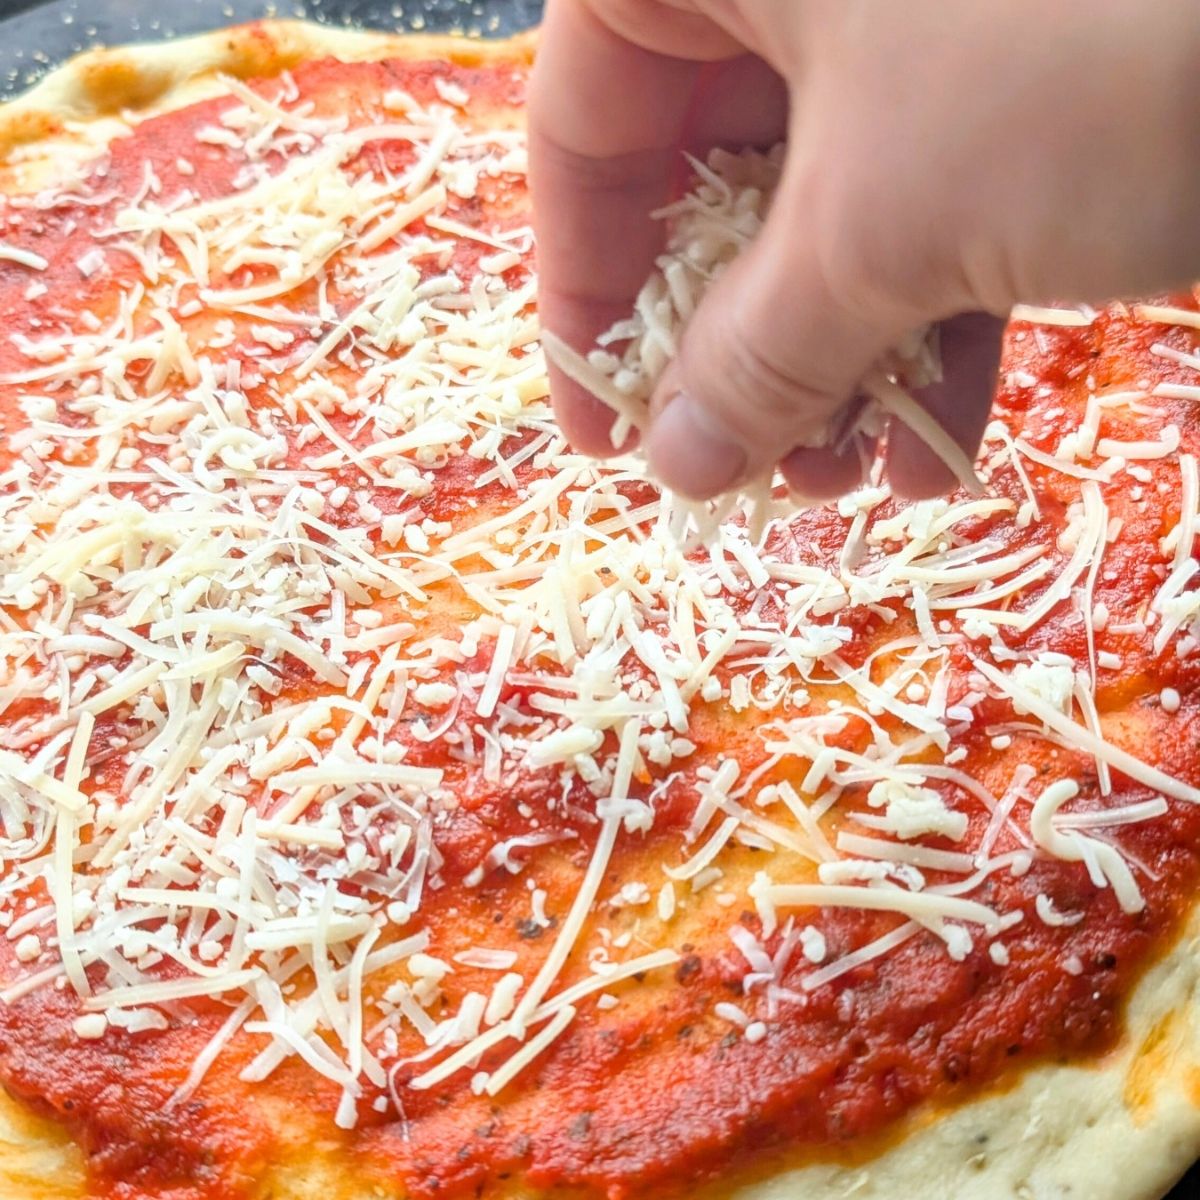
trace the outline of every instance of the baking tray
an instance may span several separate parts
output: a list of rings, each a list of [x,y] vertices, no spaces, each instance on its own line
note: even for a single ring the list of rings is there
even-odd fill
[[[283,0],[0,0],[0,100],[16,95],[72,55],[93,47],[184,36],[254,19],[299,17],[330,25],[380,29],[463,33],[474,36],[502,36],[517,33],[538,23],[544,0],[309,0],[305,3]],[[1166,1200],[1193,1200],[1200,1195],[1200,1165],[1182,1181]]]

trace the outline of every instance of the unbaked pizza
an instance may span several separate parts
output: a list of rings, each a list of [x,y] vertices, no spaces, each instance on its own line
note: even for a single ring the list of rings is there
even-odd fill
[[[376,1200],[911,1197],[1127,1200],[1161,1194],[1200,1151],[1200,1014],[1194,895],[1200,880],[1200,306],[1190,293],[1105,310],[1025,309],[1013,315],[996,407],[969,489],[910,504],[871,483],[836,504],[797,510],[782,493],[701,513],[660,492],[634,456],[599,464],[572,452],[553,422],[539,334],[521,116],[532,45],[342,34],[286,23],[78,59],[0,117],[0,1194],[49,1200]],[[623,336],[660,355],[705,279],[707,241],[756,213],[769,160],[714,153],[666,220],[698,222]],[[620,332],[587,360],[626,395],[639,385]]]

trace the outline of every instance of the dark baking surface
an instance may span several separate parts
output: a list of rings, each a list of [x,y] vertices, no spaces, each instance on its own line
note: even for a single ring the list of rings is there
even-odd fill
[[[261,18],[300,17],[331,25],[396,30],[459,32],[477,36],[513,34],[537,23],[543,0],[308,0],[307,4],[288,0],[29,0],[0,0],[0,100],[17,94],[71,55],[92,47],[176,37]],[[1186,1176],[1166,1200],[1196,1200],[1200,1195],[1200,1165]]]

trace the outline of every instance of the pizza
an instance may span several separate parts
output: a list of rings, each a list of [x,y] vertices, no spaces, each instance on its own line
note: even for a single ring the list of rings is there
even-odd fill
[[[553,423],[540,338],[521,114],[533,44],[351,34],[284,22],[80,58],[0,112],[0,653],[0,1194],[42,1200],[345,1200],[929,1197],[1122,1200],[1161,1195],[1200,1152],[1200,920],[1200,563],[1200,305],[1190,292],[1104,309],[1018,309],[973,489],[909,504],[871,483],[837,503],[798,510],[781,496],[701,514],[659,491],[633,456],[600,464],[573,453]],[[681,210],[743,203],[712,160]]]

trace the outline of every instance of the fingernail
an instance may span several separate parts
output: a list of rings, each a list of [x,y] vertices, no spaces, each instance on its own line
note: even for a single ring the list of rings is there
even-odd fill
[[[690,498],[706,499],[729,489],[745,475],[748,459],[745,451],[706,409],[685,393],[679,392],[666,406],[650,427],[646,441],[646,451],[652,470],[668,487]]]

